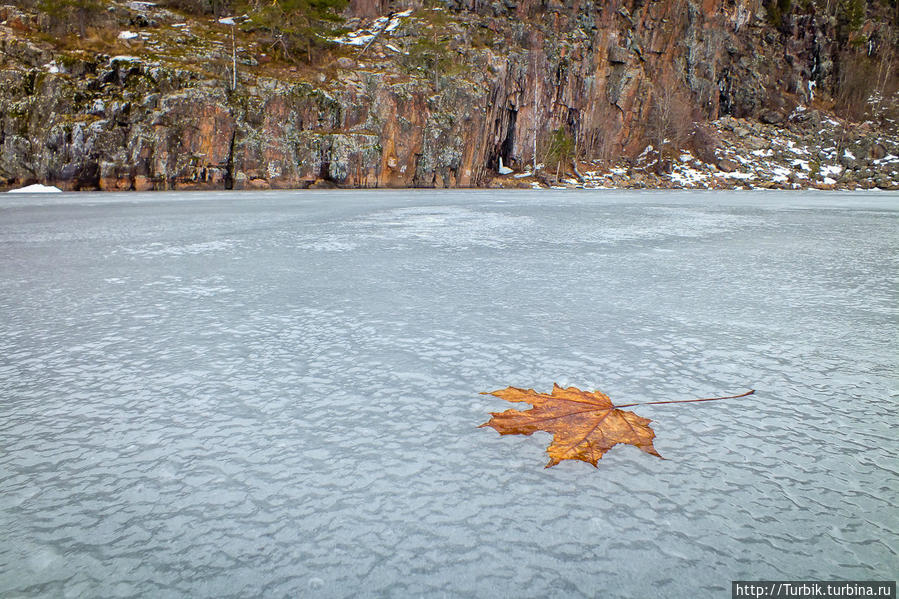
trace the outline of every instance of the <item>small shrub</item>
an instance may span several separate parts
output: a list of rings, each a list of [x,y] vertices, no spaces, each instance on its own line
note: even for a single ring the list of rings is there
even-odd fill
[[[213,15],[217,16],[230,13],[232,9],[232,2],[229,0],[158,0],[158,4],[164,7],[188,14],[203,16],[204,15]]]
[[[784,19],[790,13],[792,6],[792,0],[767,0],[765,4],[766,14],[768,22],[779,29],[783,25]]]
[[[548,168],[555,168],[557,178],[560,174],[565,172],[565,166],[574,158],[575,146],[573,137],[562,127],[552,131],[546,147],[544,162]]]
[[[717,161],[717,151],[721,146],[721,141],[709,128],[701,126],[696,126],[693,131],[690,141],[690,145],[695,155],[702,161],[708,164],[715,164]]]
[[[839,57],[834,95],[837,110],[851,120],[858,120],[863,117],[868,107],[868,101],[877,88],[878,80],[878,72],[877,65],[874,60],[864,54],[851,51],[844,51]]]
[[[260,3],[250,14],[252,25],[268,33],[271,47],[280,49],[285,60],[296,60],[301,52],[305,51],[306,62],[312,63],[317,52],[331,45],[328,38],[337,35],[336,25],[343,21],[339,14],[347,4],[347,0],[281,0],[273,3]]]
[[[37,7],[51,18],[53,25],[51,33],[56,35],[63,36],[74,33],[83,38],[87,35],[88,26],[96,27],[101,26],[109,19],[104,4],[98,0],[40,0]]]
[[[446,44],[429,38],[418,38],[408,49],[408,53],[400,59],[403,66],[408,70],[432,78],[435,91],[439,91],[440,76],[457,74],[460,70],[456,62],[454,54],[448,49]]]
[[[821,180],[821,165],[820,161],[816,160],[812,160],[809,164],[810,169],[808,175],[810,180]]]

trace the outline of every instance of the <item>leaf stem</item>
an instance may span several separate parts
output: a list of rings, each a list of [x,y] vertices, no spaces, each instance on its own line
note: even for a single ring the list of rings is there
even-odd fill
[[[754,394],[756,390],[751,390],[743,394],[730,396],[709,398],[705,398],[686,400],[678,400],[662,401],[638,403],[634,403],[612,406],[615,408],[621,408],[646,405],[674,404],[679,403],[687,403],[698,402],[713,401],[745,397]]]

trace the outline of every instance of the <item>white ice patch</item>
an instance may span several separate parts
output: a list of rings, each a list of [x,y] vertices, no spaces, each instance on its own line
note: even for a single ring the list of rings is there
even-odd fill
[[[671,180],[682,186],[707,186],[707,182],[710,177],[708,173],[702,172],[692,168],[684,166],[679,166],[674,168],[670,176]]]
[[[756,178],[756,173],[749,173],[734,171],[735,172],[722,173],[717,176],[725,178],[743,180],[750,180]]]
[[[48,186],[40,184],[33,184],[22,188],[10,190],[8,193],[60,193],[62,190],[54,186]]]
[[[166,290],[164,293],[195,298],[203,298],[219,296],[224,294],[233,293],[235,289],[225,286],[187,285]]]
[[[358,244],[346,239],[341,239],[335,236],[311,239],[307,241],[300,241],[294,246],[302,250],[320,252],[345,252],[355,250],[358,246]]]
[[[411,9],[394,14],[390,17],[380,17],[374,20],[369,27],[359,29],[341,36],[330,38],[333,42],[344,45],[361,46],[368,44],[381,32],[390,33],[396,30],[402,22],[402,19],[411,15],[413,11]],[[394,48],[390,48],[395,51],[400,52]]]
[[[348,238],[357,242],[363,238],[379,239],[397,242],[420,241],[434,246],[449,247],[502,247],[510,233],[530,226],[534,220],[527,216],[511,216],[501,212],[477,210],[454,206],[442,207],[425,206],[393,209],[377,212],[351,224],[352,231]]]
[[[117,37],[121,40],[130,40],[138,37],[138,33],[133,32],[126,30],[119,32]]]
[[[647,146],[646,147],[643,151],[637,158],[638,160],[647,157],[649,153],[653,151],[653,147],[651,144]]]
[[[411,15],[413,11],[410,9],[402,12],[397,13],[393,16],[388,24],[385,29],[385,32],[390,33],[394,31],[400,24],[402,18],[407,17]]]
[[[792,173],[792,171],[783,167],[777,167],[772,170],[773,176],[770,178],[775,182],[787,182],[788,178]]]
[[[365,30],[358,30],[339,37],[331,38],[331,41],[339,44],[357,46],[362,46],[374,39],[375,35]]]
[[[200,242],[183,245],[173,245],[159,242],[155,242],[135,247],[120,247],[120,250],[125,254],[144,257],[159,256],[171,256],[200,255],[231,250],[235,247],[235,243],[230,240],[214,240],[216,241]]]
[[[807,154],[809,153],[807,149],[796,146],[792,140],[786,141],[787,149],[796,154]]]

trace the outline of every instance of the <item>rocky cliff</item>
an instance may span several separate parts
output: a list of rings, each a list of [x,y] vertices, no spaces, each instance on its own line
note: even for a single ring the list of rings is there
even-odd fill
[[[346,30],[317,64],[297,66],[284,61],[247,26],[181,14],[146,2],[109,2],[103,28],[65,43],[48,35],[56,25],[36,8],[0,6],[0,186],[39,182],[71,189],[288,188],[331,185],[354,187],[464,187],[490,184],[501,165],[519,172],[552,157],[558,174],[590,161],[635,163],[655,143],[654,173],[670,173],[664,148],[675,158],[683,147],[714,168],[725,153],[714,123],[723,116],[778,128],[806,109],[824,113],[833,108],[845,79],[845,48],[863,38],[869,64],[881,67],[863,102],[877,101],[888,109],[896,96],[883,97],[896,77],[891,58],[896,39],[888,8],[859,26],[852,40],[841,31],[839,19],[810,11],[772,23],[771,13],[759,0],[495,0],[447,0],[435,5],[357,1],[348,7]],[[877,134],[883,156],[894,152],[892,137],[880,130],[894,122],[886,117],[859,129],[856,137],[816,141],[839,159],[843,146]]]

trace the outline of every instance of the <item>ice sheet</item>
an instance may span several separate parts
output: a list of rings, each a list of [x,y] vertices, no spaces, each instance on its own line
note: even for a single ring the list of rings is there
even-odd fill
[[[897,194],[553,192],[422,192],[396,191],[238,194],[68,194],[0,199],[0,562],[0,596],[358,597],[726,597],[733,579],[893,579],[898,570],[897,547],[896,335],[899,305]],[[758,391],[747,400],[634,408],[653,421],[663,462],[630,447],[615,447],[598,466],[567,462],[544,471],[546,435],[504,437],[476,426],[509,405],[477,393],[511,385],[549,390],[553,382],[606,392],[625,403]]]

